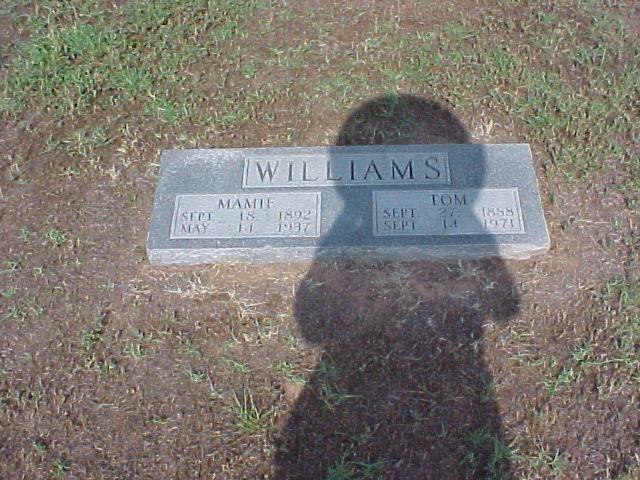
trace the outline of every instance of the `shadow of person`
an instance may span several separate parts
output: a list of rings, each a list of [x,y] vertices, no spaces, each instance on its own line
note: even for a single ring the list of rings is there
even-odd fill
[[[506,268],[498,258],[461,262],[422,261],[410,262],[315,261],[296,293],[295,312],[304,341],[322,347],[321,358],[301,393],[279,438],[274,467],[276,479],[348,479],[363,478],[414,479],[511,478],[511,468],[498,410],[492,394],[493,381],[484,364],[483,329],[493,321],[505,320],[518,310],[518,298]],[[456,143],[470,143],[467,132],[451,113],[434,102],[410,95],[380,97],[366,103],[349,115],[340,132],[338,145]],[[335,245],[338,229],[351,219],[338,218],[323,240],[324,247]],[[337,187],[344,202],[348,204],[356,187]]]

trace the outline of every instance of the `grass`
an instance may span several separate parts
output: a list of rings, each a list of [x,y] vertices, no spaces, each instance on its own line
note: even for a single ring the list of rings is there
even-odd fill
[[[462,464],[467,466],[473,471],[481,467],[490,474],[488,478],[495,479],[502,478],[502,465],[509,462],[516,457],[512,449],[507,446],[494,435],[482,429],[480,429],[470,433],[467,438],[467,451],[461,462]],[[483,449],[490,448],[491,452],[486,465],[479,465],[478,452]]]
[[[323,480],[362,480],[369,479],[382,480],[386,477],[382,474],[385,463],[384,461],[369,462],[356,459],[351,447],[341,452],[338,459],[335,464],[329,467]]]
[[[139,101],[147,113],[171,123],[187,117],[194,97],[187,88],[190,79],[183,72],[198,59],[213,52],[223,42],[244,34],[238,22],[262,3],[254,1],[162,0],[157,2],[131,1],[115,9],[99,1],[69,3],[58,1],[39,2],[34,13],[20,19],[32,33],[28,41],[19,45],[10,66],[13,74],[4,80],[1,106],[11,113],[36,105],[57,116],[83,113],[93,103],[102,102],[113,107],[133,101]]]
[[[132,358],[136,360],[141,360],[148,356],[148,350],[144,344],[145,336],[143,332],[138,330],[134,332],[133,339],[128,342],[124,347],[123,354]]]
[[[22,229],[21,233],[21,237],[23,241],[23,242],[27,243],[33,235],[33,232],[26,226],[25,225]]]
[[[359,395],[350,394],[342,388],[336,385],[341,375],[340,369],[335,366],[331,361],[325,358],[320,361],[316,367],[315,372],[318,378],[320,388],[319,397],[323,404],[323,408],[329,411],[333,411],[339,406],[352,399],[359,398]]]
[[[234,391],[233,394],[234,403],[233,410],[236,420],[235,425],[238,430],[243,433],[252,434],[262,432],[271,428],[274,414],[273,409],[261,409],[257,407],[254,401],[253,394],[247,389],[243,387],[241,399]]]
[[[187,376],[191,382],[196,383],[200,383],[205,382],[203,381],[207,379],[207,373],[192,368],[187,372]]]
[[[489,111],[501,111],[510,117],[523,119],[528,137],[544,145],[554,164],[572,178],[583,179],[591,173],[600,171],[612,158],[633,173],[638,173],[639,161],[627,153],[616,138],[633,136],[638,124],[637,110],[632,107],[639,95],[639,53],[626,43],[627,33],[623,24],[600,11],[597,7],[584,2],[578,4],[570,20],[563,22],[556,28],[545,27],[554,15],[539,4],[530,5],[531,20],[538,17],[540,21],[522,21],[518,26],[524,37],[516,44],[507,46],[495,43],[499,38],[513,33],[515,25],[507,20],[511,14],[510,7],[496,15],[487,15],[477,21],[461,20],[447,23],[427,35],[421,32],[403,43],[383,42],[381,50],[390,54],[402,54],[406,60],[393,70],[379,69],[382,74],[391,73],[392,89],[405,89],[413,82],[421,80],[444,89],[454,107],[476,106]],[[569,53],[568,62],[551,56],[560,49]],[[631,179],[628,188],[638,185]],[[583,83],[579,78],[590,79]]]
[[[15,287],[11,287],[1,292],[2,297],[7,298],[7,299],[11,298],[15,295],[17,291]]]
[[[84,332],[82,338],[82,344],[86,352],[90,352],[96,344],[102,340],[103,336],[106,317],[105,315],[99,315],[93,322],[92,328]]]
[[[17,271],[21,269],[24,259],[21,257],[19,257],[13,260],[9,260],[5,261],[5,266],[7,267],[3,270],[0,270],[0,275],[12,273]]]
[[[331,411],[335,410],[339,406],[351,399],[358,398],[360,396],[350,394],[343,389],[326,382],[322,382],[321,387],[320,398],[325,409]]]
[[[245,375],[250,372],[249,366],[244,363],[238,362],[237,362],[231,359],[226,359],[226,362],[238,373],[242,375]]]
[[[189,340],[187,339],[186,339],[182,342],[186,352],[192,357],[195,358],[199,358],[203,355],[202,354],[201,350]]]
[[[33,448],[38,454],[42,454],[46,452],[46,446],[42,442],[38,440],[34,440],[32,443]]]
[[[296,350],[299,346],[300,342],[298,338],[293,335],[289,334],[283,336],[283,341],[284,343],[287,347],[288,348],[292,350]]]
[[[54,478],[62,478],[66,477],[69,472],[70,468],[70,464],[67,460],[63,459],[59,459],[54,462],[53,470],[52,473]]]
[[[60,247],[66,243],[67,239],[66,235],[57,229],[52,227],[48,229],[45,233],[45,238],[51,246],[56,247]]]
[[[528,459],[529,464],[533,467],[534,471],[545,471],[550,478],[556,478],[562,474],[565,469],[566,463],[565,455],[560,452],[559,450],[551,451],[547,448],[542,447],[537,452],[536,456]]]
[[[331,75],[319,75],[298,94],[308,98],[308,112],[329,97],[335,112],[376,91],[397,92],[438,85],[454,108],[471,106],[511,117],[514,127],[525,129],[527,138],[544,146],[552,161],[547,168],[558,168],[569,178],[582,179],[605,168],[624,167],[630,178],[618,186],[635,198],[640,162],[626,151],[620,139],[636,135],[638,118],[633,99],[639,98],[639,53],[628,46],[624,23],[587,2],[579,2],[570,17],[559,21],[556,13],[539,4],[530,6],[530,20],[517,24],[509,20],[513,7],[506,4],[501,10],[477,20],[449,21],[430,32],[417,32],[396,43],[397,22],[377,23],[356,46],[356,56],[371,60],[373,69],[367,74],[361,74],[358,62],[328,67]],[[197,0],[175,2],[132,2],[108,14],[96,1],[75,10],[91,20],[90,24],[74,20],[73,13],[63,2],[46,1],[39,14],[23,15],[22,21],[33,34],[27,42],[14,46],[10,74],[4,78],[4,110],[15,113],[30,107],[64,114],[87,112],[90,107],[108,109],[133,101],[141,104],[145,113],[174,124],[197,119],[221,129],[236,128],[257,116],[270,97],[280,90],[269,82],[259,87],[226,93],[214,99],[213,110],[203,115],[201,104],[209,84],[193,81],[187,73],[195,69],[195,62],[204,55],[211,56],[213,65],[235,65],[245,81],[255,79],[258,72],[280,67],[292,71],[315,59],[322,37],[292,47],[270,46],[267,55],[246,56],[239,46],[226,62],[215,47],[251,36],[250,29],[241,26],[243,20],[268,4],[254,1],[234,2]],[[69,154],[85,157],[113,140],[108,127],[100,126],[90,131],[80,128],[67,140],[48,140],[45,152],[64,144]],[[494,41],[517,30],[524,32],[518,44],[503,46]],[[389,56],[401,58],[396,65],[375,61]],[[559,50],[568,52],[560,60],[552,56]],[[277,22],[287,22],[288,16],[279,14]],[[267,123],[275,122],[265,111]]]
[[[34,298],[16,298],[0,318],[1,321],[16,320],[22,322],[29,318],[36,319],[42,316],[44,311],[43,306],[39,305]]]
[[[596,374],[605,384],[614,385],[615,381],[621,382],[617,388],[622,388],[626,385],[636,388],[640,388],[640,375],[637,370],[640,365],[640,354],[637,350],[637,342],[640,337],[640,316],[638,312],[640,305],[640,286],[635,280],[615,279],[605,283],[602,294],[597,297],[604,312],[603,318],[606,322],[606,327],[599,329],[573,348],[563,363],[552,357],[549,368],[555,372],[539,381],[551,395],[556,395],[562,390],[577,384],[583,378],[590,374]]]
[[[111,143],[114,138],[110,138],[105,127],[97,127],[92,129],[80,129],[75,132],[73,137],[58,143],[50,139],[46,142],[48,143],[45,153],[55,150],[58,145],[64,145],[66,153],[72,156],[78,156],[83,158],[87,158],[91,157],[94,151]]]
[[[295,365],[290,362],[285,360],[285,361],[274,362],[273,367],[288,381],[300,385],[304,385],[308,382],[304,376],[294,373],[299,369]]]

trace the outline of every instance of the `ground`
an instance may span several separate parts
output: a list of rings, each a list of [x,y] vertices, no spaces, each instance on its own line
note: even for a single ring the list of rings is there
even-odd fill
[[[640,7],[635,3],[589,1],[333,2],[256,0],[8,1],[0,4],[0,226],[0,478],[178,478],[243,479],[325,478],[329,479],[400,478],[640,479],[640,310],[639,257]],[[161,149],[340,144],[349,113],[372,99],[390,107],[377,113],[388,128],[407,93],[441,107],[458,119],[473,143],[531,143],[552,245],[548,254],[529,260],[444,263],[297,263],[270,265],[226,264],[181,268],[151,267],[144,252]],[[355,143],[394,142],[373,132]]]

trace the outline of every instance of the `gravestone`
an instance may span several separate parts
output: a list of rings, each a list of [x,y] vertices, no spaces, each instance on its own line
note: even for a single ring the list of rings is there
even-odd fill
[[[161,165],[147,247],[151,264],[194,264],[227,261],[276,262],[320,258],[333,259],[354,258],[408,260],[435,258],[451,259],[487,257],[526,258],[549,250],[549,237],[540,202],[540,196],[528,144],[477,145],[473,144],[275,148],[197,150],[171,150],[162,152]]]

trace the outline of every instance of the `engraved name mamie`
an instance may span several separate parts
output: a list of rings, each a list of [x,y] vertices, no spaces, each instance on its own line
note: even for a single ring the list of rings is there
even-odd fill
[[[248,195],[235,194],[225,195],[177,195],[171,231],[171,239],[190,238],[286,237],[314,237],[320,234],[320,193],[301,193],[275,193],[260,195]]]
[[[428,185],[450,185],[450,179],[448,158],[445,152],[416,154],[403,153],[392,155],[347,155],[337,158],[331,158],[327,155],[291,156],[284,159],[275,156],[249,157],[245,159],[243,182],[243,187],[298,187],[344,185],[382,185],[405,184]]]

